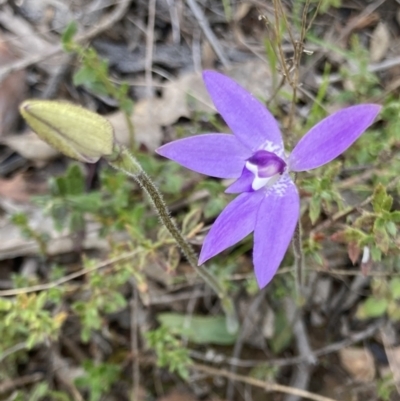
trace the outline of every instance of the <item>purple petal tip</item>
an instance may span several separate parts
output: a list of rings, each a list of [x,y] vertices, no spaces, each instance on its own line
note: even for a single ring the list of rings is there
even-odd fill
[[[381,109],[381,106],[376,104],[362,104],[342,109],[324,119],[314,126],[298,143],[291,154],[289,160],[290,169],[293,171],[304,171],[313,169],[321,166],[331,161],[337,157],[350,147],[365,131],[374,121]]]

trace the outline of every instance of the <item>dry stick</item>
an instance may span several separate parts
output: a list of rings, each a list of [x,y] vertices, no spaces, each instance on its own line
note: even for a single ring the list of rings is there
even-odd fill
[[[212,376],[224,377],[228,379],[237,381],[243,383],[248,384],[255,387],[261,388],[269,392],[278,392],[288,394],[294,394],[300,397],[315,401],[338,401],[331,398],[323,396],[318,395],[307,391],[275,383],[268,383],[258,379],[237,374],[231,373],[229,371],[213,368],[206,365],[196,364],[190,366],[195,370],[203,372]]]
[[[234,346],[233,355],[233,359],[238,359],[240,355],[243,345],[244,338],[248,330],[249,326],[253,323],[252,320],[256,314],[257,310],[262,302],[265,298],[266,293],[268,287],[264,287],[257,295],[251,304],[244,320],[242,324],[241,329]],[[227,385],[226,396],[227,401],[232,401],[234,394],[234,380],[229,380]],[[230,373],[235,374],[238,366],[232,365],[230,369]]]
[[[203,12],[195,0],[186,0],[190,8],[198,22],[205,35],[224,67],[227,68],[230,66],[230,63],[226,57],[218,40],[211,29],[205,16]]]
[[[65,77],[68,73],[71,67],[71,63],[76,56],[73,54],[67,54],[63,56],[61,65],[57,69],[56,71],[49,79],[45,89],[42,94],[42,99],[53,99],[56,97],[59,87],[64,80]]]
[[[154,36],[155,16],[156,0],[150,0],[148,6],[148,22],[146,32],[146,50],[145,67],[146,93],[147,97],[150,98],[152,94],[152,64],[154,44]]]
[[[345,38],[357,25],[359,21],[373,13],[376,9],[382,5],[386,0],[380,0],[374,3],[373,3],[368,6],[353,20],[343,29],[342,29],[338,38],[335,43],[339,42]],[[324,57],[324,53],[322,53],[315,58],[308,66],[307,70],[300,74],[300,78],[301,80],[304,76],[306,74],[313,69],[314,66]],[[322,79],[319,82],[320,85],[322,83]],[[330,83],[335,82],[329,80]]]
[[[0,394],[3,394],[8,393],[16,389],[16,388],[25,386],[30,385],[39,381],[43,380],[45,374],[41,373],[33,373],[33,374],[20,377],[16,378],[12,380],[7,380],[3,381],[0,385]]]
[[[311,349],[302,315],[302,311],[297,307],[295,302],[290,298],[285,298],[285,308],[289,321],[293,321],[293,333],[295,338],[298,351],[303,361],[299,365],[295,367],[291,377],[291,387],[302,389],[306,389],[309,383],[312,371],[312,367],[316,364],[317,360]],[[295,394],[289,394],[283,399],[286,401],[296,401],[299,399],[299,395]]]
[[[0,297],[13,296],[40,291],[49,290],[57,287],[63,284],[79,277],[97,270],[108,266],[126,259],[129,259],[133,257],[140,251],[136,250],[120,256],[103,262],[94,267],[88,269],[84,269],[70,274],[57,280],[47,283],[28,287],[9,290],[0,291]]]
[[[81,43],[88,41],[99,35],[101,33],[110,28],[118,21],[124,17],[132,0],[121,0],[117,4],[113,12],[106,16],[95,26],[82,34],[76,36],[75,41]],[[0,81],[1,81],[13,72],[23,69],[63,52],[63,46],[60,44],[55,46],[47,52],[43,54],[36,55],[11,63],[0,69]]]
[[[132,361],[132,378],[133,386],[132,397],[132,401],[139,401],[140,370],[139,369],[139,361],[138,354],[139,356],[138,345],[138,318],[137,316],[139,312],[138,309],[138,291],[136,287],[133,278],[131,281],[131,286],[133,293],[133,295],[130,306],[131,310],[131,351],[133,356]]]
[[[172,35],[173,43],[175,44],[179,44],[180,40],[180,22],[177,7],[175,0],[166,0],[168,5],[169,10],[172,29]]]
[[[342,349],[349,346],[367,339],[371,337],[385,324],[384,320],[380,320],[369,326],[364,330],[350,335],[345,339],[312,351],[312,352],[315,357],[321,357],[337,352]],[[265,364],[262,360],[258,360],[230,358],[225,358],[225,356],[218,354],[215,356],[215,360],[211,360],[198,351],[190,351],[190,356],[196,359],[218,364],[225,363],[243,368],[253,368]],[[300,356],[285,358],[270,359],[266,362],[268,366],[279,367],[283,367],[301,363],[308,360],[308,355],[306,356]]]

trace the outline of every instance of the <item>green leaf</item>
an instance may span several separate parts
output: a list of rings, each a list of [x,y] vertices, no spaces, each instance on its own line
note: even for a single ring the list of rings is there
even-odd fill
[[[317,196],[313,196],[310,203],[310,209],[309,214],[312,224],[313,224],[316,222],[320,215],[321,211],[321,198]]]
[[[278,354],[284,350],[290,345],[293,334],[291,324],[287,320],[286,316],[283,310],[281,310],[276,314],[275,325],[275,333],[273,338],[270,342],[270,346],[274,354]]]
[[[392,207],[393,199],[389,194],[388,196],[385,187],[381,184],[379,184],[375,189],[372,202],[373,208],[376,213],[379,213],[385,211],[390,211],[391,207]]]
[[[61,42],[64,49],[64,50],[68,52],[72,50],[73,40],[73,38],[77,32],[78,26],[77,28],[77,24],[75,21],[71,21],[67,26],[62,34],[61,38]]]
[[[198,344],[209,344],[230,345],[235,343],[237,336],[228,332],[226,325],[226,318],[223,316],[192,316],[192,317],[175,313],[160,313],[157,317],[160,323],[167,327],[172,332],[179,334],[188,338],[189,341]]]
[[[125,98],[124,98],[119,101],[119,106],[122,111],[129,115],[131,115],[133,111],[134,103],[131,99]]]
[[[395,223],[400,223],[400,211],[396,211],[392,212],[390,217],[391,221],[393,221]]]
[[[0,312],[12,310],[11,309],[13,305],[13,302],[11,300],[4,298],[0,298]]]
[[[389,235],[388,234],[386,230],[385,222],[383,219],[377,218],[374,224],[373,231],[376,243],[376,244],[383,253],[387,253],[389,249],[390,241]]]
[[[357,318],[362,319],[375,318],[383,316],[386,312],[388,305],[388,301],[385,299],[378,299],[371,297],[359,306],[357,313]]]
[[[392,221],[390,221],[386,223],[386,229],[389,234],[394,237],[395,237],[397,233],[397,229],[396,224]]]

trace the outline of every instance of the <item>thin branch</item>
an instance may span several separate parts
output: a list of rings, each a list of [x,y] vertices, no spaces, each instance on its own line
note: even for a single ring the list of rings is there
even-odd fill
[[[226,57],[218,40],[214,33],[210,27],[206,18],[203,12],[195,0],[187,0],[187,3],[199,24],[210,44],[214,50],[224,67],[227,68],[230,66],[230,63]]]
[[[92,272],[119,262],[134,257],[140,250],[136,250],[120,256],[103,262],[91,268],[87,269],[83,269],[51,282],[43,284],[27,287],[15,289],[0,291],[0,297],[13,296],[40,291],[49,290],[57,287],[65,283]]]
[[[288,394],[294,394],[300,397],[315,401],[338,401],[331,398],[315,394],[308,391],[298,389],[287,386],[274,383],[267,383],[261,380],[250,377],[232,373],[228,371],[214,368],[204,365],[198,364],[194,364],[191,368],[205,373],[211,376],[225,377],[225,378],[250,385],[259,388],[261,388],[268,392],[278,392]]]

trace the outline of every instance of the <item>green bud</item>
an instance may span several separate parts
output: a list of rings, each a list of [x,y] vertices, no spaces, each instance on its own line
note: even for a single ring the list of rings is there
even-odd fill
[[[94,163],[98,161],[101,157],[111,155],[113,151],[114,140],[113,127],[106,119],[95,113],[76,105],[67,102],[46,100],[27,100],[20,105],[20,113],[35,133],[43,140],[67,156],[83,162]]]

